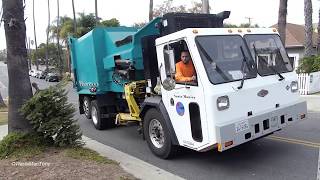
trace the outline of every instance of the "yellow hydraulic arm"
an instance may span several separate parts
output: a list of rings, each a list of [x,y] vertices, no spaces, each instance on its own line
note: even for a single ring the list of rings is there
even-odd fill
[[[140,80],[142,81],[136,81],[126,84],[124,90],[125,88],[125,98],[127,102],[129,109],[130,113],[119,113],[116,118],[116,123],[123,124],[129,121],[141,121],[141,120],[140,116],[139,118],[140,110],[139,106],[136,100],[136,98],[144,98],[145,94],[145,92],[144,90],[146,85],[146,81],[144,80]]]

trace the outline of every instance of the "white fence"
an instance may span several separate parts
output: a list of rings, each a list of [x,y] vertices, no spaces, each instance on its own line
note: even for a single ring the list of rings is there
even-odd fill
[[[314,93],[320,92],[320,72],[315,72],[313,73],[308,74],[304,73],[298,74],[298,77],[299,91],[301,95],[313,94]]]

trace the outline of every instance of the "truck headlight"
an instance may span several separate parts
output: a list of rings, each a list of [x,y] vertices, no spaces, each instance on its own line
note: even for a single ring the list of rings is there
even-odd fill
[[[220,96],[222,97],[218,97],[217,100],[217,107],[219,111],[225,110],[225,109],[229,108],[229,104],[230,105],[228,96]]]
[[[291,92],[293,92],[293,93],[298,91],[298,82],[296,81],[292,81],[290,86],[291,88]]]

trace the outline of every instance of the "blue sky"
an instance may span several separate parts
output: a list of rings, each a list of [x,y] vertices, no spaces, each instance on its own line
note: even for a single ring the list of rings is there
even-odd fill
[[[225,10],[231,11],[230,18],[225,22],[235,24],[247,23],[248,21],[247,17],[252,18],[252,24],[258,24],[264,27],[268,27],[276,23],[277,23],[278,14],[279,0],[209,0],[211,8],[211,13],[218,13]],[[137,22],[144,22],[148,21],[148,12],[149,0],[118,0],[114,1],[110,0],[98,0],[98,14],[103,19],[117,18],[120,21],[121,25],[129,26]],[[37,35],[38,44],[46,41],[46,35],[45,30],[47,26],[47,0],[35,0]],[[287,23],[304,24],[303,0],[288,0],[288,10]],[[33,39],[32,7],[32,0],[26,0],[26,8],[25,12],[27,31],[27,36]],[[76,12],[94,13],[94,0],[74,0],[76,5]],[[60,16],[67,15],[72,17],[72,11],[71,0],[60,0]],[[312,0],[313,6],[313,22],[318,23],[318,14],[320,1],[316,0]],[[56,0],[50,0],[51,19],[53,19],[57,16],[56,9]],[[4,49],[6,47],[3,26],[0,26],[0,49]],[[200,0],[175,0],[175,4],[183,4],[190,7],[192,1],[200,2]],[[165,0],[154,0],[154,8]],[[2,7],[2,3],[0,0],[0,7]]]

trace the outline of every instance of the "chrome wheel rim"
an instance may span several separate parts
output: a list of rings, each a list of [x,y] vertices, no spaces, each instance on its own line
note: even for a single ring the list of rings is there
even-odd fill
[[[89,115],[89,102],[86,100],[84,100],[83,104],[83,108],[85,115]]]
[[[160,122],[156,119],[152,119],[150,122],[149,127],[149,136],[152,143],[156,148],[160,148],[163,147],[165,139],[164,137],[164,133],[163,128]]]
[[[97,110],[93,105],[91,112],[92,120],[95,125],[99,124],[98,123],[98,114]]]

